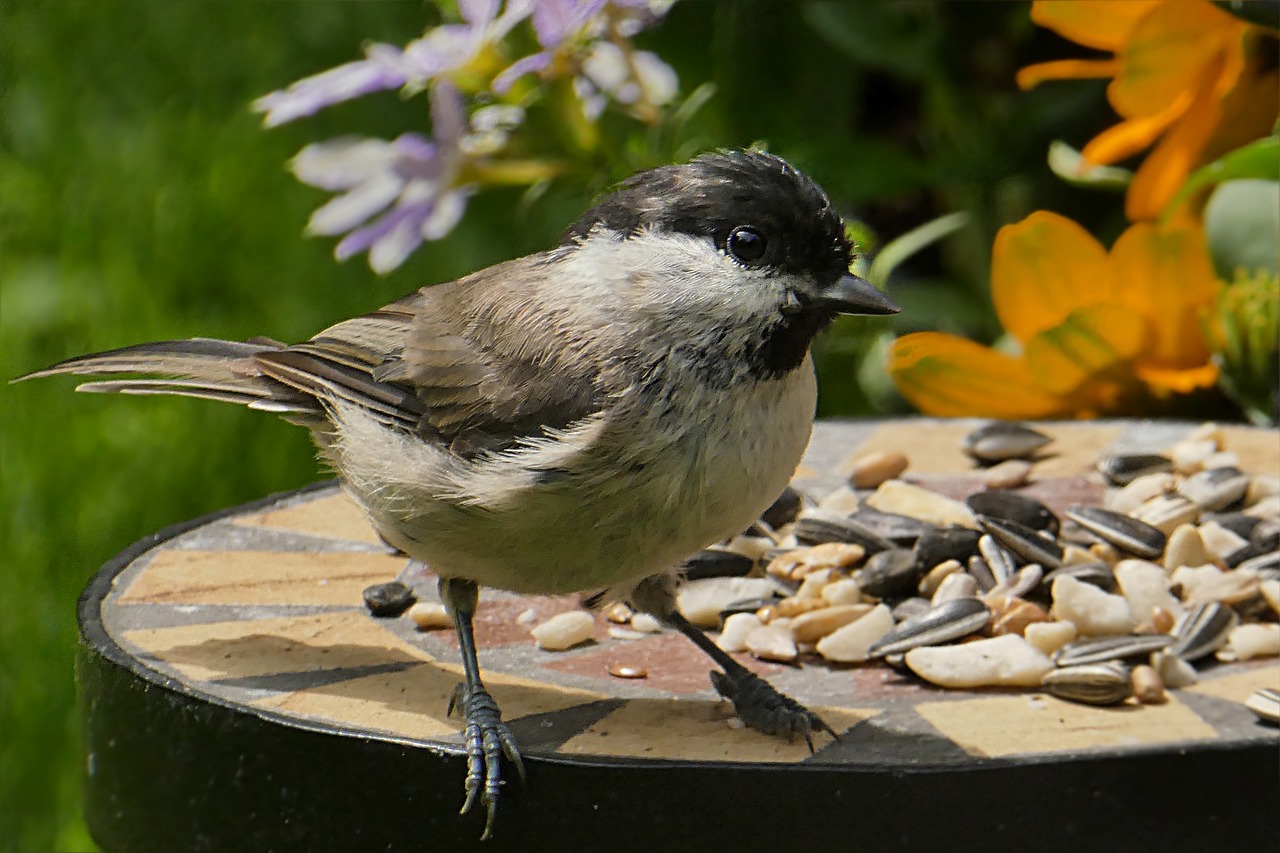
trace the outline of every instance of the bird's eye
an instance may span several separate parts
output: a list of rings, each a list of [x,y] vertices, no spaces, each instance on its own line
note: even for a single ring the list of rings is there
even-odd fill
[[[766,241],[763,235],[751,227],[738,227],[732,231],[727,240],[727,251],[738,260],[744,263],[752,263],[760,260],[764,255],[766,248]]]

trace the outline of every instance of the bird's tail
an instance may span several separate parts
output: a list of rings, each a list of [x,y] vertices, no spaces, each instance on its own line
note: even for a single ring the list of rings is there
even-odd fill
[[[85,376],[128,373],[148,374],[152,377],[85,382],[75,390],[98,393],[119,393],[141,395],[180,395],[242,404],[250,408],[278,413],[304,422],[316,416],[323,416],[323,409],[316,398],[264,373],[258,356],[283,350],[284,344],[262,338],[241,342],[202,338],[141,344],[72,358],[17,378],[14,382],[47,376],[65,374]]]

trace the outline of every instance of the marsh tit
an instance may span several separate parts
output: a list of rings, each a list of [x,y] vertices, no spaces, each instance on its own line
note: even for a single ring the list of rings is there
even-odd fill
[[[833,733],[821,719],[749,672],[685,619],[674,606],[672,569],[693,551],[748,528],[787,485],[809,440],[817,395],[809,344],[839,314],[889,314],[899,310],[872,286],[848,272],[853,254],[841,220],[820,186],[774,154],[733,150],[639,173],[617,187],[573,224],[557,247],[414,292],[380,310],[335,324],[304,343],[196,339],[143,344],[68,360],[28,375],[141,373],[157,377],[82,383],[81,391],[184,395],[233,402],[276,413],[310,430],[320,451],[386,542],[432,568],[457,631],[465,679],[454,696],[464,718],[468,766],[464,813],[478,800],[487,807],[486,836],[492,831],[504,754],[524,774],[517,746],[481,679],[472,627],[480,585],[545,595],[605,589],[599,600],[624,600],[686,634],[721,667],[711,681],[748,725],[774,735]]]

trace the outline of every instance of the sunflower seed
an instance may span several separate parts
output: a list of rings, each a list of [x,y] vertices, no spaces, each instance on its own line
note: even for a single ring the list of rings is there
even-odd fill
[[[380,618],[391,618],[400,616],[416,602],[416,597],[410,588],[397,581],[371,585],[363,590],[363,597],[365,604],[371,615]]]
[[[931,567],[949,559],[965,562],[972,555],[978,553],[978,543],[981,535],[978,531],[960,527],[946,528],[934,528],[924,531],[914,548],[916,559],[922,566]]]
[[[913,517],[899,514],[882,512],[869,507],[863,506],[849,517],[852,521],[873,532],[895,545],[909,547],[918,541],[926,532],[940,530],[937,526]]]
[[[1239,618],[1232,608],[1217,602],[1209,602],[1199,606],[1181,618],[1175,628],[1175,642],[1167,651],[1189,662],[1209,655],[1226,644],[1231,630],[1238,624]]]
[[[1223,561],[1230,568],[1238,567],[1247,561],[1274,553],[1280,550],[1280,531],[1271,531],[1269,535],[1250,540],[1248,544],[1225,556]]]
[[[1237,536],[1246,541],[1251,539],[1255,530],[1262,524],[1262,519],[1246,515],[1240,512],[1214,514],[1205,520],[1210,521],[1233,533]]]
[[[986,594],[990,596],[1023,597],[1038,587],[1044,574],[1043,569],[1039,564],[1029,563],[1006,580],[998,584]]]
[[[1063,566],[1050,572],[1044,576],[1041,582],[1042,586],[1051,587],[1053,580],[1060,576],[1070,576],[1081,582],[1088,583],[1109,592],[1114,591],[1116,583],[1112,567],[1104,562],[1098,561],[1094,562]]]
[[[979,555],[973,555],[968,559],[967,571],[975,580],[980,590],[985,593],[994,588],[997,582],[987,562]]]
[[[1052,438],[1021,423],[1013,422],[994,422],[979,428],[968,434],[962,442],[962,450],[973,458],[982,462],[996,462],[1016,458],[1030,458],[1038,450],[1051,442]]]
[[[990,534],[985,534],[979,539],[978,546],[980,555],[994,580],[994,585],[1007,582],[1017,570],[1016,562],[1012,554],[998,543]]]
[[[982,629],[991,618],[991,612],[986,604],[974,598],[958,598],[931,608],[902,622],[870,647],[869,656],[875,657],[899,653],[921,646],[934,645],[963,637]]]
[[[1075,506],[1066,511],[1067,517],[1108,543],[1119,549],[1143,558],[1159,558],[1168,539],[1161,530],[1129,516],[1095,507]]]
[[[1201,511],[1198,505],[1179,495],[1168,495],[1162,494],[1149,499],[1131,513],[1132,517],[1151,525],[1167,535],[1182,524],[1195,523],[1198,519]]]
[[[776,605],[780,598],[773,597],[765,598],[749,598],[733,601],[723,607],[719,612],[722,621],[733,615],[741,613],[749,613],[753,614],[764,607]]]
[[[1063,548],[1054,540],[1016,522],[995,518],[979,517],[980,525],[1003,546],[1027,563],[1038,563],[1051,569],[1059,568],[1062,564]]]
[[[706,549],[693,555],[684,562],[682,570],[685,577],[690,580],[713,577],[730,577],[746,575],[755,567],[755,561],[744,555],[720,549]]]
[[[1094,705],[1111,705],[1120,703],[1132,694],[1132,685],[1128,670],[1111,662],[1067,667],[1054,670],[1043,676],[1042,685],[1046,691],[1059,698]]]
[[[915,559],[912,551],[901,548],[892,548],[873,555],[854,577],[863,593],[882,599],[908,594],[915,589],[923,573],[923,568]]]
[[[1123,486],[1144,475],[1172,470],[1172,461],[1166,456],[1155,454],[1117,454],[1101,458],[1097,464],[1098,471],[1113,485]]]
[[[981,516],[998,518],[1016,522],[1030,528],[1056,534],[1060,526],[1059,519],[1048,507],[1038,500],[1015,492],[1000,490],[988,490],[972,494],[965,501],[972,511]]]
[[[1257,716],[1262,721],[1274,724],[1280,724],[1280,691],[1272,688],[1264,688],[1253,693],[1245,702],[1245,706]]]
[[[1280,570],[1280,551],[1272,551],[1272,552],[1253,557],[1240,563],[1236,568],[1253,572],[1257,574],[1261,580],[1273,579]]]
[[[760,520],[765,522],[769,527],[775,530],[796,519],[803,507],[804,501],[803,496],[796,490],[789,485],[782,493],[760,516]]]
[[[928,611],[931,605],[927,599],[920,597],[912,597],[899,602],[892,610],[892,615],[895,622],[902,622]]]
[[[1238,469],[1233,467],[1224,467],[1204,470],[1188,477],[1180,484],[1178,493],[1207,511],[1216,511],[1221,510],[1241,500],[1244,496],[1249,484],[1249,477]]]
[[[1148,655],[1153,652],[1164,650],[1174,642],[1174,638],[1168,635],[1151,634],[1147,635],[1113,636],[1090,638],[1075,641],[1059,649],[1053,656],[1054,662],[1061,667],[1098,663]]]
[[[819,510],[805,510],[797,520],[794,527],[794,533],[797,539],[806,544],[820,544],[828,542],[844,542],[862,545],[869,554],[893,548],[893,544],[870,529],[846,516]]]

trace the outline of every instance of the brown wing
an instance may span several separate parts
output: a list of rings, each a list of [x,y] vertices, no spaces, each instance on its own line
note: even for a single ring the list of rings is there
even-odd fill
[[[422,289],[378,311],[337,324],[304,343],[259,355],[264,374],[321,398],[329,394],[359,404],[395,425],[434,435],[464,455],[481,450],[499,449],[549,428],[561,428],[598,410],[601,399],[594,370],[566,359],[565,337],[554,322],[527,323],[534,306],[506,283],[511,272],[529,272],[535,262],[523,258],[459,281]]]

